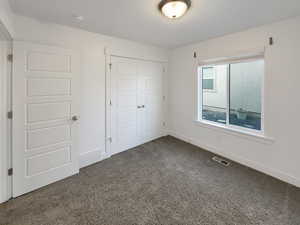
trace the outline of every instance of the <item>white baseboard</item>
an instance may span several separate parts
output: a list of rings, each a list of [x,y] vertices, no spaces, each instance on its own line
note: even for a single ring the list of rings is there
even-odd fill
[[[80,168],[84,168],[85,167],[101,161],[110,157],[110,155],[106,154],[104,150],[98,149],[90,151],[83,153],[81,153],[79,159],[79,166]]]
[[[106,153],[105,150],[100,149],[97,149],[82,153],[79,156],[79,168],[83,168],[91,165],[95,163],[99,162],[112,156],[112,155],[120,153],[121,152],[110,153]],[[149,139],[145,141],[145,142],[138,145],[137,146],[144,144],[144,143],[152,141],[161,137],[169,135],[168,133],[163,132],[162,134],[154,138]],[[133,146],[132,148],[134,148]],[[126,149],[125,151],[127,151]]]
[[[266,167],[256,162],[237,156],[229,153],[221,149],[218,149],[212,146],[210,146],[198,140],[181,135],[175,132],[169,131],[169,135],[189,143],[199,147],[210,152],[220,155],[238,163],[239,163],[266,174],[283,181],[290,184],[300,187],[300,180],[283,172],[276,170],[278,169],[270,168]]]

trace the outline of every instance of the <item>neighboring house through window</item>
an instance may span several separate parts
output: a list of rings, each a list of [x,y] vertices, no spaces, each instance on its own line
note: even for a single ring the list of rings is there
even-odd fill
[[[260,131],[262,130],[262,88],[264,73],[264,60],[262,56],[248,59],[229,61],[225,63],[219,63],[215,65],[204,65],[199,68],[199,105],[198,109],[199,113],[199,120],[218,124],[222,124],[226,127],[234,127],[240,129],[244,129]]]
[[[216,91],[216,78],[215,74],[214,67],[202,67],[203,81],[202,86],[204,91]]]

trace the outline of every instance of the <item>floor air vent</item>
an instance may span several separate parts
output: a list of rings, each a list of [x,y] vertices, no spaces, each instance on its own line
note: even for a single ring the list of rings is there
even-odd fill
[[[219,162],[217,163],[224,165],[222,166],[226,166],[226,167],[230,165],[230,162],[224,159],[217,156],[215,156],[211,159],[214,161]]]

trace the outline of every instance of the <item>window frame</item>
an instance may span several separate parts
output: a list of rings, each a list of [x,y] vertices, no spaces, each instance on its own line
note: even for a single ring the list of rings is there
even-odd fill
[[[198,98],[197,105],[197,122],[207,125],[225,129],[236,132],[253,135],[260,136],[264,136],[265,132],[264,128],[265,128],[264,124],[265,119],[264,115],[265,107],[264,101],[265,93],[264,94],[265,86],[266,63],[264,55],[256,55],[252,57],[242,58],[236,58],[220,61],[213,63],[205,63],[197,65],[197,100]],[[264,67],[263,76],[261,82],[261,130],[252,129],[235,125],[229,123],[230,109],[230,75],[229,77],[230,69],[230,64],[234,64],[238,63],[258,61],[259,60],[264,60]],[[203,67],[211,67],[219,65],[224,65],[228,63],[226,79],[227,80],[226,87],[226,100],[227,98],[226,107],[226,124],[219,123],[203,119],[202,110],[203,112],[203,92],[207,92],[203,89],[202,82],[203,77],[202,70]]]

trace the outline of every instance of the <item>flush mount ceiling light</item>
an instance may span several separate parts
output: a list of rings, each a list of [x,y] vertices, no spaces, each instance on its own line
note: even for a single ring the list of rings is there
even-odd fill
[[[164,15],[169,18],[173,19],[178,18],[184,15],[191,5],[191,0],[162,0],[159,4],[159,9],[162,13]]]

